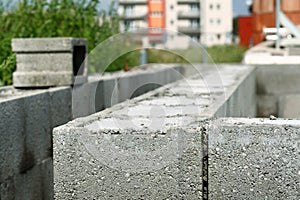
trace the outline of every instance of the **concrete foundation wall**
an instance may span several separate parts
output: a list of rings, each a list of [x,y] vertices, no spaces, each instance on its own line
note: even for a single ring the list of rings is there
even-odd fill
[[[294,120],[281,120],[228,118],[226,119],[218,119],[211,122],[207,132],[208,138],[208,173],[209,199],[299,199],[299,167],[300,151],[299,147],[300,121]]]
[[[132,72],[115,75],[109,75],[90,77],[89,82],[82,85],[76,85],[74,88],[70,87],[60,87],[47,89],[29,90],[14,89],[13,87],[1,87],[0,90],[0,179],[0,199],[53,199],[53,193],[52,131],[52,129],[57,126],[65,123],[77,117],[91,114],[111,106],[111,97],[114,89],[112,85],[120,77],[124,80],[121,87],[114,90],[123,90],[121,98],[117,99],[117,103],[131,97],[132,93],[136,90],[136,85],[127,84],[124,88],[124,82],[129,75],[131,80],[140,86],[149,82],[154,83],[160,83],[154,86],[157,87],[180,78],[180,67],[168,66],[154,66],[146,70],[137,70]],[[153,89],[153,87],[140,88],[138,95]],[[140,75],[149,77],[141,80]]]
[[[255,95],[255,87],[248,87],[246,91],[238,89],[245,81],[254,85],[253,72],[253,67],[246,67],[222,65],[217,71],[210,69],[201,69],[202,74],[170,84],[131,100],[121,103],[103,111],[86,117],[74,120],[63,126],[55,128],[53,133],[54,151],[54,178],[55,198],[60,199],[80,198],[123,199],[155,199],[201,199],[206,197],[206,187],[203,183],[206,176],[203,166],[207,145],[202,143],[207,142],[203,136],[206,120],[215,116],[215,111],[229,100],[235,102],[229,113],[224,108],[225,114],[245,115],[246,111],[251,116],[254,112],[252,107],[243,108],[242,101],[253,103],[254,96],[250,100],[242,99],[247,95]],[[235,97],[227,99],[225,93]]]
[[[284,118],[300,118],[300,101],[297,101],[297,96],[300,95],[300,80],[299,78],[300,74],[299,65],[257,65],[256,68],[257,90],[258,99],[257,106],[257,115],[260,117],[268,117],[272,115]]]
[[[7,88],[7,90],[1,90],[0,96],[5,99],[0,101],[0,150],[1,154],[0,159],[0,193],[1,199],[51,199],[53,194],[53,186],[50,184],[53,176],[52,153],[52,137],[51,132],[53,127],[63,124],[72,119],[71,114],[71,102],[64,99],[71,97],[71,89],[67,87],[44,90],[24,91],[16,90],[12,88]],[[10,100],[5,100],[6,96],[10,96]],[[11,99],[12,93],[14,97]]]

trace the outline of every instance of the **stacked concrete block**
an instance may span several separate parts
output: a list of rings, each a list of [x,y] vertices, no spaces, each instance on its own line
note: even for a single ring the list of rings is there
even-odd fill
[[[86,81],[87,55],[87,42],[85,39],[77,38],[21,38],[12,40],[12,50],[16,53],[17,63],[17,70],[13,75],[13,82],[15,87],[41,87],[58,86],[78,84]]]
[[[11,87],[7,88],[0,89],[0,125],[1,129],[0,136],[0,195],[1,199],[52,199],[53,195],[53,186],[52,182],[53,174],[52,149],[52,128],[71,120],[71,97],[70,88],[59,88],[44,90],[18,90]]]
[[[299,189],[300,191],[299,181],[300,173],[299,168],[300,150],[299,148],[300,122],[296,120],[282,120],[226,118],[228,119],[218,119],[211,122],[211,125],[207,132],[208,138],[208,171],[209,199],[299,199]]]
[[[52,129],[67,122],[76,117],[88,115],[111,106],[111,97],[114,90],[114,85],[118,76],[114,74],[91,77],[88,83],[78,84],[73,87],[68,86],[64,87],[57,87],[46,89],[29,89],[23,90],[12,87],[1,87],[0,92],[0,132],[0,199],[53,199],[53,178],[52,145]],[[126,73],[124,77],[129,76],[140,81],[139,84],[146,84],[146,81],[157,82],[155,74],[160,74],[166,68],[163,66],[154,66],[148,70]],[[150,87],[139,91],[138,95],[155,88]],[[149,79],[139,78],[141,74],[145,74]],[[52,43],[49,43],[49,48],[53,49]],[[170,69],[174,66],[167,66],[165,67]],[[127,94],[129,99],[132,94]],[[135,88],[134,84],[129,87]]]
[[[88,83],[81,85],[77,85],[72,88],[72,97],[73,117],[75,118],[89,115],[109,107],[116,104],[138,96],[181,78],[180,69],[183,67],[176,65],[150,65],[145,69],[139,69],[126,72],[120,72],[103,75],[95,75],[89,78]]]
[[[54,182],[55,198],[60,199],[80,198],[124,199],[128,198],[135,199],[200,199],[207,197],[207,186],[202,184],[208,180],[203,178],[203,166],[204,160],[203,149],[207,149],[202,133],[207,118],[214,117],[215,113],[228,99],[224,97],[225,91],[240,98],[239,93],[235,93],[240,83],[246,80],[253,71],[252,67],[237,67],[221,66],[217,72],[207,69],[203,70],[203,77],[196,76],[167,85],[128,101],[116,105],[111,108],[87,117],[77,119],[63,126],[55,128],[53,134],[54,156]],[[221,77],[217,74],[230,70],[233,75]],[[244,104],[236,104],[234,108],[238,110],[237,114],[243,114],[238,107]],[[244,91],[251,94],[255,93],[255,89],[248,87],[254,91]],[[210,88],[206,88],[208,81]]]
[[[176,199],[181,198],[196,199],[201,197],[202,183],[202,163],[201,136],[200,138],[201,130],[183,129],[179,128],[164,132],[159,130],[153,131],[142,129],[137,130],[134,126],[128,129],[112,130],[106,128],[97,130],[93,129],[94,124],[79,129],[74,127],[62,128],[55,129],[54,136],[59,143],[55,143],[54,149],[55,153],[55,198],[60,199],[81,199],[85,198],[106,199]],[[116,124],[121,123],[118,119],[114,119]]]

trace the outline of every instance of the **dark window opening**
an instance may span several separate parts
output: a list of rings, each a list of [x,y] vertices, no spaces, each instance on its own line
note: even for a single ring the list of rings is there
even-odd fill
[[[74,46],[73,57],[73,72],[74,76],[81,75],[83,75],[84,70],[84,66],[81,66],[85,64],[84,62],[85,58],[86,50],[85,46]]]

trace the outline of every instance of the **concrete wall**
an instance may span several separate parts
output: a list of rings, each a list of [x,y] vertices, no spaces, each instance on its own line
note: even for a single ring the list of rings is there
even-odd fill
[[[91,114],[111,106],[112,92],[117,91],[122,94],[116,97],[116,103],[131,98],[137,86],[139,90],[135,95],[141,94],[172,81],[181,78],[180,72],[180,67],[168,66],[150,66],[147,70],[138,70],[126,73],[90,77],[88,83],[71,87],[60,87],[47,89],[31,90],[22,90],[11,87],[1,87],[0,90],[0,187],[0,199],[53,199],[53,193],[52,129],[57,126],[66,123],[74,118]],[[156,84],[146,87],[141,86],[149,83]],[[116,82],[120,87],[113,88]],[[122,81],[118,84],[120,78]]]
[[[218,119],[211,122],[207,132],[208,138],[208,173],[209,199],[299,199],[299,167],[300,151],[299,149],[300,121],[294,120],[282,120],[226,118],[228,119]]]
[[[256,68],[257,90],[258,101],[257,104],[257,115],[260,117],[268,117],[272,115],[284,118],[300,118],[300,101],[297,101],[298,97],[300,93],[300,80],[299,78],[300,74],[299,65],[257,65]]]
[[[243,82],[254,84],[253,73],[253,67],[246,67],[222,65],[216,70],[209,68],[200,69],[202,74],[170,84],[126,102],[121,103],[103,111],[87,117],[74,120],[63,126],[55,128],[53,133],[54,151],[54,166],[55,198],[60,199],[80,198],[124,199],[128,198],[137,199],[179,199],[201,199],[207,195],[204,191],[203,177],[207,177],[203,169],[204,158],[203,149],[207,148],[203,141],[207,142],[202,136],[203,129],[206,119],[213,117],[218,109],[229,100],[235,102],[230,112],[224,112],[223,114],[245,115],[247,112],[251,117],[254,112],[255,108],[248,106],[244,109],[239,108],[245,106],[241,102],[249,102],[245,99],[239,100],[248,95],[255,95],[255,87],[248,87],[248,90],[239,90],[239,85],[243,87]],[[234,96],[232,100],[225,98],[225,93]]]
[[[0,195],[1,199],[51,199],[53,194],[53,187],[51,183],[53,175],[52,162],[52,137],[51,132],[53,127],[63,124],[72,119],[71,112],[71,101],[65,101],[66,98],[70,99],[72,90],[68,87],[64,87],[45,90],[16,90],[10,87],[0,90],[0,145]]]

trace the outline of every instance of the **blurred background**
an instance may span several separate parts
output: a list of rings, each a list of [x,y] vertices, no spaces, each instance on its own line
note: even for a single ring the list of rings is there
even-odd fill
[[[23,37],[82,37],[88,39],[88,46],[90,51],[107,39],[119,33],[128,32],[134,37],[129,42],[134,44],[137,50],[126,53],[112,62],[105,70],[110,72],[124,69],[128,70],[135,66],[151,63],[180,63],[197,62],[234,63],[242,61],[244,53],[247,49],[264,41],[277,39],[275,7],[276,9],[276,0],[120,0],[116,1],[110,0],[103,1],[95,0],[0,0],[0,85],[12,85],[12,73],[16,68],[16,59],[11,50],[11,39]],[[300,0],[281,0],[281,9],[294,25],[300,24]],[[281,25],[280,36],[289,39],[294,37],[293,32]],[[100,72],[92,61],[89,67],[89,73]],[[113,48],[117,50],[118,46]]]

